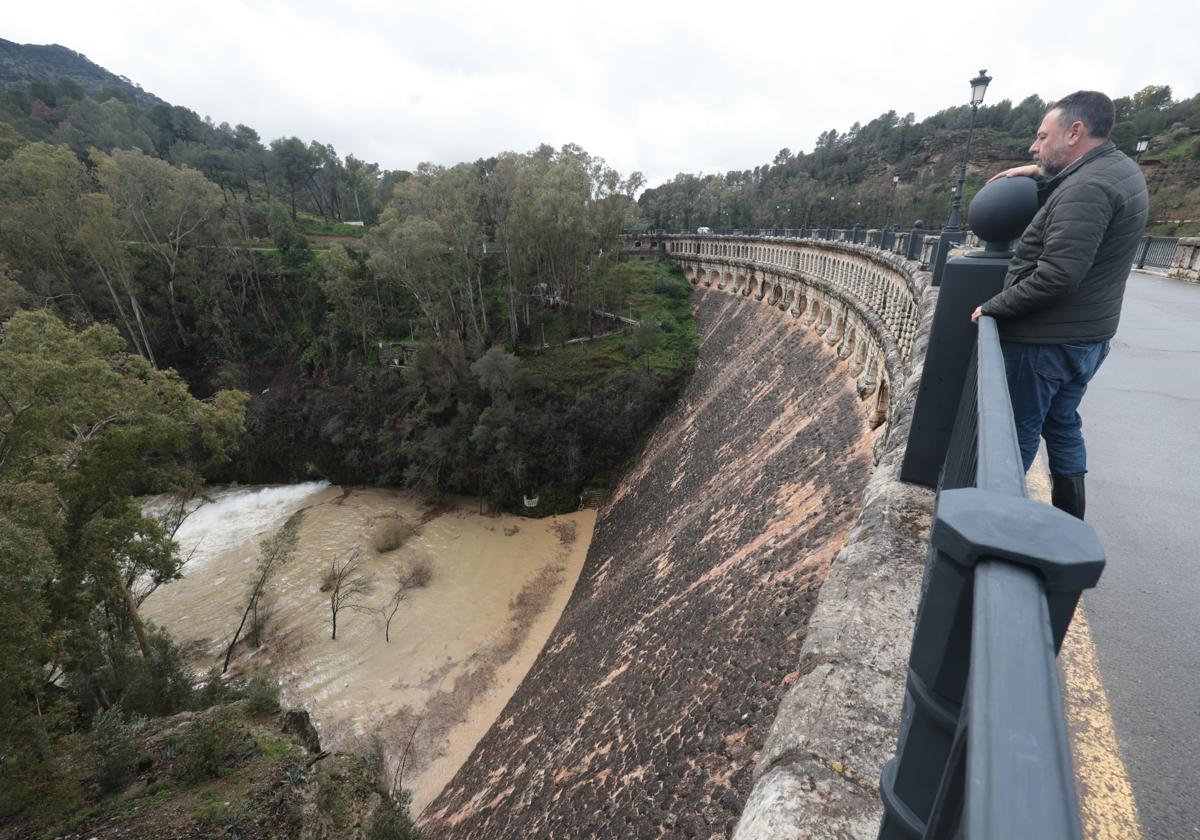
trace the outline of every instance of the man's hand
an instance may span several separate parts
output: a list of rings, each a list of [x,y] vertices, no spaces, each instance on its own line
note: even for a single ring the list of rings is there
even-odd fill
[[[977,325],[982,314],[982,306],[977,306],[971,314],[970,318],[972,323]]]
[[[986,183],[991,183],[1001,178],[1008,178],[1020,176],[1031,177],[1036,177],[1040,174],[1041,170],[1040,166],[1036,164],[1029,164],[1008,169],[993,175]]]

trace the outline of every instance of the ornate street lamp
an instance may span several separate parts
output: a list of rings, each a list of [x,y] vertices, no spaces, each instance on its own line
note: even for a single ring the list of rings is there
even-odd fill
[[[1151,136],[1147,134],[1142,134],[1138,139],[1136,145],[1136,159],[1139,164],[1143,153],[1148,150],[1151,140]]]
[[[890,228],[892,215],[895,203],[895,196],[901,176],[897,173],[893,173],[892,182],[891,199],[887,207],[887,215],[884,227],[885,232]]]
[[[969,160],[972,137],[978,108],[982,102],[988,85],[993,78],[986,75],[986,70],[981,70],[978,76],[971,80],[971,116],[967,138],[966,147],[946,229],[952,232],[960,231],[961,207],[966,171]]]
[[[825,238],[827,241],[832,239],[832,226],[834,206],[836,199],[836,195],[831,195],[830,198],[829,213],[827,225],[825,233]]]

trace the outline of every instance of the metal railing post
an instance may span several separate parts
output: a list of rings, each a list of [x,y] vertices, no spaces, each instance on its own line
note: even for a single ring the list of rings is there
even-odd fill
[[[1140,244],[1137,258],[1135,264],[1138,269],[1144,268],[1146,259],[1153,237],[1149,236],[1144,236]]]
[[[984,316],[963,387],[935,507],[924,586],[913,639],[896,756],[884,768],[879,784],[885,812],[878,837],[931,840],[1001,840],[1005,838],[1082,838],[1055,657],[1082,591],[1097,584],[1105,562],[1096,534],[1085,523],[1053,507],[1028,499],[995,320]]]
[[[925,235],[925,230],[919,227],[914,227],[908,236],[907,249],[905,256],[907,260],[919,261],[921,257]]]

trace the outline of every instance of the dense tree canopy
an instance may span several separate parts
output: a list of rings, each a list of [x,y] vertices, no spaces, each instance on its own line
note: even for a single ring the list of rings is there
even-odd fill
[[[932,227],[945,220],[971,114],[967,105],[938,112],[918,123],[912,113],[902,117],[891,110],[864,124],[856,123],[843,133],[833,128],[820,134],[808,155],[782,148],[771,163],[748,170],[706,175],[680,174],[667,183],[645,191],[639,201],[643,214],[653,226],[694,229],[698,226],[746,228],[763,228],[861,224],[873,226],[922,218]],[[1172,172],[1172,182],[1186,181],[1185,190],[1200,187],[1200,96],[1176,102],[1168,86],[1150,86],[1129,97],[1116,98],[1117,121],[1112,136],[1118,146],[1132,156],[1138,135],[1151,134],[1160,151],[1181,156],[1188,166]],[[1008,100],[980,107],[976,121],[972,171],[965,191],[968,199],[996,169],[1029,159],[1026,151],[1049,104],[1035,94],[1016,104]],[[1152,217],[1181,203],[1166,196],[1174,187],[1151,178]],[[1189,199],[1200,206],[1200,193]]]
[[[23,774],[54,776],[55,738],[71,729],[70,721],[55,718],[56,702],[69,696],[79,710],[106,708],[120,701],[130,645],[146,660],[155,657],[155,648],[138,615],[138,589],[172,579],[180,567],[179,553],[163,523],[144,514],[138,496],[149,492],[193,492],[205,467],[228,459],[242,427],[244,395],[224,390],[205,402],[195,399],[174,372],[157,370],[142,357],[125,352],[125,343],[113,328],[97,324],[76,333],[45,310],[18,313],[4,323],[0,346],[0,673],[0,788],[13,792],[37,790]],[[4,799],[0,810],[22,804]]]

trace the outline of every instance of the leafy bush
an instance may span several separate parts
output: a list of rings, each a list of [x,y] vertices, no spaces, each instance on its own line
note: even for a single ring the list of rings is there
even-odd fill
[[[138,718],[126,720],[119,709],[113,708],[99,712],[86,739],[94,762],[93,778],[102,793],[108,794],[121,790],[134,778],[141,751],[138,738],[142,721]]]
[[[626,353],[632,358],[637,358],[643,353],[653,351],[661,342],[665,333],[653,319],[647,319],[634,329],[633,334],[626,346]]]
[[[374,539],[374,546],[377,552],[382,554],[391,552],[401,547],[418,532],[417,527],[404,520],[400,519],[388,523],[377,533]]]
[[[193,702],[196,709],[204,709],[227,702],[233,697],[233,692],[223,680],[220,667],[214,665],[206,674],[204,678],[195,690]]]
[[[193,702],[193,680],[177,645],[166,635],[154,635],[149,640],[151,654],[149,658],[133,655],[126,658],[118,667],[118,681],[122,678],[125,684],[120,693],[120,705],[126,713],[154,717],[166,716],[190,707]]]
[[[409,813],[410,792],[405,790],[394,796],[385,796],[372,815],[367,834],[368,840],[419,840],[420,836]]]
[[[692,294],[691,286],[681,277],[657,275],[654,280],[653,291],[657,294],[661,294],[674,299],[690,298]]]
[[[278,681],[270,674],[264,671],[255,671],[247,683],[243,693],[246,711],[252,715],[257,715],[277,712],[280,706],[279,696],[280,692]]]
[[[219,777],[225,769],[236,766],[244,756],[248,754],[252,745],[247,735],[233,720],[226,710],[222,709],[217,715],[193,720],[183,732],[177,743],[179,757],[175,764],[175,772],[183,781],[191,783]]]

